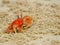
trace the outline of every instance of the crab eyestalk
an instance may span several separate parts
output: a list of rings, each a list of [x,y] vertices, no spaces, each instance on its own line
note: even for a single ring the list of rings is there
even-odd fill
[[[18,18],[22,18],[22,12],[20,10],[18,13]]]

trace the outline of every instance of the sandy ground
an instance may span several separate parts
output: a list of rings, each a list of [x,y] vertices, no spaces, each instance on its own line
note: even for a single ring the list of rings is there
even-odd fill
[[[15,20],[17,17],[17,11],[20,11],[18,10],[22,11],[23,16],[27,15],[31,15],[32,16],[34,21],[33,26],[28,29],[27,30],[27,31],[23,33],[9,34],[0,33],[0,45],[60,45],[60,0],[0,0],[0,32],[2,32],[7,29],[8,25],[10,25],[11,21],[12,23],[14,19]]]

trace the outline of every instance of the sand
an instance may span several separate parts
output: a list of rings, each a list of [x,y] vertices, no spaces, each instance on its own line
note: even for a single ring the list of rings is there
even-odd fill
[[[60,0],[0,0],[0,45],[60,45]],[[32,16],[34,21],[32,26],[28,29],[27,30],[26,32],[22,33],[9,34],[5,34],[4,35],[3,30],[4,32],[11,23],[12,22],[16,19],[17,19],[17,14],[18,16],[17,12],[19,11],[22,11],[22,14],[23,16],[28,15]]]

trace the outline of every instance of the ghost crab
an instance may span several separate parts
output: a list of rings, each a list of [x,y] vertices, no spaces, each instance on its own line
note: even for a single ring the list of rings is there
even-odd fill
[[[19,19],[17,19],[11,23],[8,27],[8,29],[4,32],[7,33],[12,33],[21,32],[25,32],[24,28],[25,29],[26,29],[32,26],[33,22],[33,20],[31,16],[26,16],[22,17],[22,14],[19,10],[18,18]]]

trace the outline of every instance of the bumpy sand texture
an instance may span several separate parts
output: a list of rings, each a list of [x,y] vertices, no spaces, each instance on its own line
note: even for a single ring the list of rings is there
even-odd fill
[[[1,31],[0,36],[0,45],[60,45],[60,0],[0,0],[0,4],[1,2],[0,7],[0,33]],[[28,29],[27,30],[26,32],[22,33],[10,34],[6,34],[2,33],[3,31],[7,29],[8,25],[12,24],[10,23],[14,21],[13,20],[17,19],[17,15],[19,15],[17,13],[19,10],[22,11],[23,16],[27,15],[31,15],[33,18],[34,22],[32,27]]]

